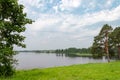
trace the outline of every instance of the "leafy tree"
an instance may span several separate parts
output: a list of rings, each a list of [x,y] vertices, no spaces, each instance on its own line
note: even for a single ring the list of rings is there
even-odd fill
[[[32,20],[27,18],[26,17],[26,13],[23,12],[23,10],[24,6],[18,4],[18,0],[0,0],[0,76],[9,76],[13,75],[13,74],[15,70],[14,66],[12,65],[15,63],[15,59],[14,61],[13,57],[15,54],[15,52],[13,50],[13,46],[16,45],[21,47],[25,47],[25,43],[24,45],[23,42],[25,38],[25,37],[20,34],[20,33],[25,31],[26,27],[25,29],[25,24],[30,23],[28,24],[32,23]]]
[[[92,51],[93,51],[97,52],[100,51],[100,53],[107,53],[105,55],[107,56],[108,62],[110,62],[109,53],[109,43],[108,39],[109,41],[109,36],[112,31],[112,27],[107,24],[103,25],[103,26],[99,34],[99,35],[94,38],[94,43],[93,44]],[[96,51],[95,50],[96,48]]]
[[[120,27],[116,27],[112,33],[111,33],[110,37],[112,44],[113,49],[114,48],[118,48],[118,57],[120,60]]]
[[[99,37],[97,36],[95,37],[94,38],[94,42],[91,48],[91,52],[93,55],[93,57],[102,57],[104,54],[103,55],[104,51],[104,50],[101,43],[99,43]]]

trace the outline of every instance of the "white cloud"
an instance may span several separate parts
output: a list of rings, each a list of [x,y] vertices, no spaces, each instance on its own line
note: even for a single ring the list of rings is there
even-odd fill
[[[61,20],[62,19],[57,16],[52,15],[48,14],[38,14],[41,16],[30,26],[32,27],[30,27],[32,31],[41,31],[41,30],[45,31],[43,30],[47,31],[45,29],[49,28],[53,28],[53,27],[58,26],[56,24],[61,21]],[[54,26],[54,25],[55,25],[55,26]]]
[[[99,22],[109,21],[113,21],[119,19],[120,17],[120,6],[119,6],[114,9],[110,11],[109,10],[105,10],[91,14],[88,14],[90,13],[81,16],[69,14],[40,14],[40,16],[36,21],[36,22],[31,25],[34,27],[31,27],[33,31],[34,30],[43,30],[47,28],[51,28],[55,29],[53,28],[57,29],[55,28],[56,26],[58,30],[64,32],[71,32],[81,28],[84,28],[85,26],[95,24]]]
[[[27,6],[32,6],[33,7],[40,8],[42,5],[43,7],[45,2],[42,0],[19,0],[19,3],[23,4]]]
[[[41,3],[39,6],[36,4],[39,4],[39,0],[21,0],[26,6],[27,4],[26,11],[32,14],[34,14],[29,16],[37,15],[37,18],[34,23],[27,28],[28,30],[27,34],[30,34],[25,36],[27,36],[27,38],[26,42],[30,49],[31,46],[31,49],[39,49],[40,47],[41,46],[45,48],[51,48],[53,47],[50,46],[54,44],[53,48],[54,46],[55,49],[58,44],[58,48],[65,46],[70,46],[80,44],[83,44],[83,45],[82,46],[80,45],[78,46],[84,47],[85,46],[83,43],[85,40],[86,42],[86,44],[90,42],[91,36],[93,37],[94,36],[99,32],[101,26],[98,28],[94,29],[90,29],[88,26],[99,23],[100,22],[105,22],[114,21],[120,19],[120,6],[117,7],[111,10],[104,10],[90,14],[90,13],[85,14],[81,15],[67,14],[61,13],[63,12],[58,12],[58,9],[65,10],[70,10],[75,8],[80,7],[81,3],[82,0],[62,0],[60,4],[55,5],[53,8],[56,12],[56,14],[46,13],[38,13],[37,11],[35,12],[31,10],[30,6],[38,7],[41,6]],[[90,3],[91,7],[95,8],[94,4],[95,3]],[[109,0],[108,4],[110,5],[112,0]],[[51,32],[51,31],[55,31],[56,32]],[[53,0],[51,0],[52,3]],[[34,39],[31,38],[35,37],[34,38]],[[86,46],[90,46],[88,45],[86,45]],[[46,31],[48,32],[43,32]],[[44,6],[44,3],[43,4]],[[30,43],[32,44],[29,44]]]
[[[55,13],[58,13],[58,6],[53,6],[53,8],[55,11]]]
[[[103,4],[99,3],[97,3],[97,4],[100,9],[105,9],[103,10],[107,9],[111,9],[112,5],[113,7],[113,2],[117,1],[115,0],[105,0]]]
[[[115,0],[107,0],[106,5],[105,3],[105,8],[109,8],[111,6],[114,1]]]
[[[81,3],[81,0],[62,0],[60,6],[61,10],[64,10],[62,11],[66,10],[70,10],[70,9],[79,7]]]
[[[120,19],[120,14],[119,16],[120,12],[120,6],[117,7],[110,11],[109,10],[105,10],[91,14],[85,14],[82,19],[79,20],[80,25],[82,26],[94,24],[100,22],[109,21],[113,21],[119,19]]]

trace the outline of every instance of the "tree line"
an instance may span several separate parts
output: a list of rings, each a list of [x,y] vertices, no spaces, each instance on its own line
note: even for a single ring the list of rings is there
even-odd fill
[[[94,56],[99,57],[106,56],[108,60],[108,62],[110,62],[110,58],[114,56],[117,56],[118,59],[120,59],[120,27],[116,27],[115,29],[111,28],[113,27],[107,24],[103,25],[103,26],[98,35],[94,37],[94,41],[92,47],[91,48],[91,52],[93,55]]]
[[[86,53],[89,53],[90,51],[90,49],[88,48],[76,48],[72,47],[74,48],[61,49],[58,49],[53,52],[58,53],[84,53],[82,54]]]
[[[78,56],[78,54],[90,54],[90,48],[76,48],[72,47],[74,48],[70,47],[72,48],[62,49],[58,49],[53,51],[53,53],[61,54],[65,54],[67,56],[72,56],[70,57],[74,56]]]

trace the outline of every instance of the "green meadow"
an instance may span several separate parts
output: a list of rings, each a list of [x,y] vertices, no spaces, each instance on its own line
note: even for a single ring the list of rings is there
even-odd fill
[[[17,73],[13,76],[8,78],[0,78],[0,80],[120,80],[120,61],[115,61],[117,62],[103,63],[96,63],[82,64],[69,66],[57,67],[50,68],[40,69],[24,70],[19,70],[15,72]]]

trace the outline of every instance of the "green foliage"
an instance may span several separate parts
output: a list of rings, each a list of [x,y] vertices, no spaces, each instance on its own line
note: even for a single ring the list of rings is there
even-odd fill
[[[15,75],[11,78],[0,78],[0,80],[120,80],[120,62],[110,62],[112,63],[107,64],[109,63],[104,63],[90,64],[86,64],[74,65],[70,66],[58,67],[43,69],[39,69],[27,70],[23,70],[17,71],[16,75]]]
[[[109,36],[111,33],[112,32],[112,27],[107,24],[103,25],[102,29],[101,29],[100,33],[96,37],[94,37],[94,42],[91,48],[91,52],[92,52],[93,56],[98,56],[99,57],[99,56],[102,57],[103,55],[107,55],[108,54],[108,57],[109,57],[109,51],[110,49],[107,48],[110,48],[110,44],[112,44],[108,41],[109,40]],[[108,53],[107,53],[107,50],[106,49],[108,49]],[[111,50],[112,50],[112,49]]]
[[[104,52],[103,51],[102,47],[100,47],[94,44],[95,45],[91,47],[91,52],[94,58],[101,58],[102,57]]]
[[[3,48],[5,49],[0,49],[0,75],[3,76],[13,75],[14,71],[14,69],[13,65],[10,64],[12,64],[17,61],[15,60],[14,60],[12,56],[14,54],[14,50],[13,52],[10,48]]]
[[[0,76],[9,76],[13,75],[15,69],[14,69],[13,65],[15,62],[14,58],[13,60],[13,55],[15,55],[15,52],[13,50],[13,45],[16,45],[21,47],[25,47],[25,43],[24,45],[23,42],[25,38],[24,36],[20,35],[20,33],[25,31],[26,27],[25,29],[25,24],[29,23],[33,23],[31,22],[33,21],[27,18],[26,17],[26,13],[23,13],[23,10],[24,6],[18,4],[18,0],[0,0]]]
[[[115,47],[120,46],[120,27],[116,27],[112,33],[111,34],[110,36],[111,40],[112,44],[113,42],[113,46],[117,46]]]
[[[54,51],[57,53],[89,53],[90,51],[90,49],[88,48],[80,48],[82,49],[78,48],[80,49],[74,48],[69,48],[67,49],[58,49]]]
[[[120,27],[116,27],[113,31],[112,28],[112,27],[106,24],[102,27],[102,28],[99,34],[95,37],[94,38],[94,42],[91,48],[91,51],[93,55],[93,56],[97,57],[95,56],[99,57],[103,57],[102,56],[107,54],[105,54],[106,52],[106,48],[108,48],[109,56],[111,57],[116,56],[116,53],[118,53],[118,57],[120,60]],[[106,44],[106,39],[107,41],[107,47]],[[108,34],[107,36],[105,35]]]
[[[110,40],[112,44],[111,44],[113,48],[117,49],[118,51],[118,57],[120,60],[120,27],[116,27],[113,32],[112,32],[110,36]]]
[[[67,49],[58,49],[53,52],[55,53],[62,54],[66,54],[64,55],[71,57],[78,56],[86,56],[87,53],[89,57],[90,53],[90,48],[80,48],[82,49],[78,48],[69,48]],[[86,55],[84,55],[84,54],[85,54]]]

